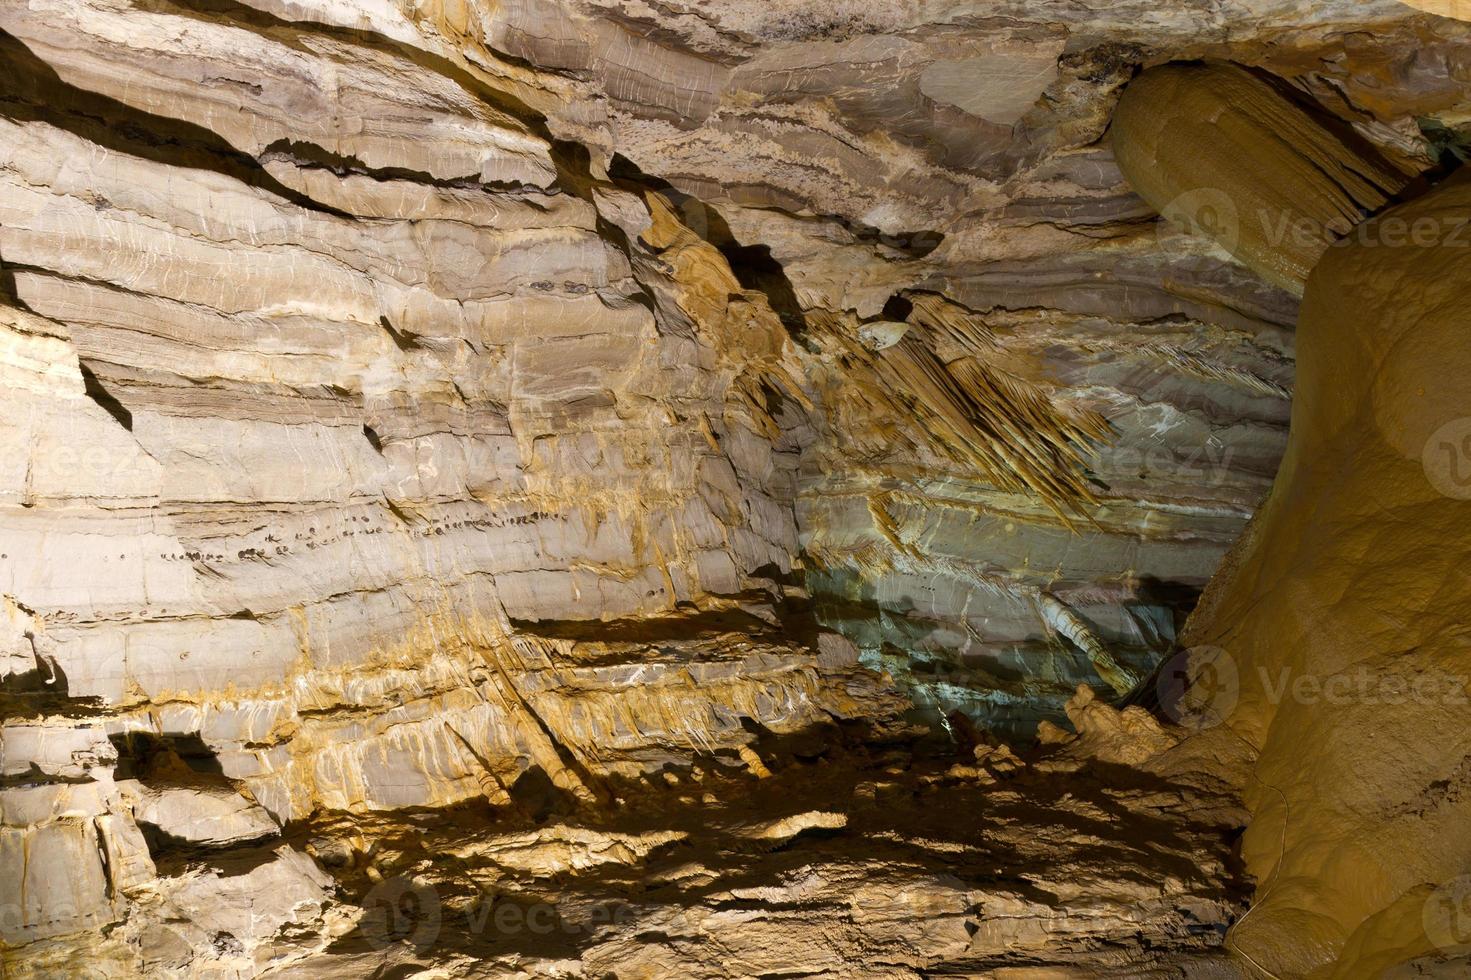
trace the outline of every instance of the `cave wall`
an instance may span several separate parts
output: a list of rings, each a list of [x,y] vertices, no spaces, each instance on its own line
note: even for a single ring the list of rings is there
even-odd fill
[[[1107,643],[1136,675],[1171,646],[1177,621],[1262,496],[1284,442],[1295,302],[1191,239],[1160,232],[1099,143],[1119,90],[1137,64],[1222,53],[1281,72],[1309,91],[1337,93],[1334,108],[1390,154],[1412,151],[1404,111],[1454,107],[1460,27],[1387,3],[1348,10],[1281,3],[1247,17],[1188,8],[1139,18],[1131,7],[979,19],[963,10],[860,15],[845,8],[657,12],[614,5],[116,5],[55,2],[6,9],[20,95],[12,102],[17,139],[101,169],[20,177],[1,252],[23,304],[66,327],[91,390],[140,419],[99,439],[100,477],[49,450],[38,493],[89,498],[77,476],[129,501],[176,500],[200,511],[219,501],[269,499],[282,518],[200,538],[150,526],[156,546],[121,551],[115,607],[76,615],[171,620],[208,606],[212,636],[243,657],[260,645],[278,680],[299,643],[280,611],[337,596],[335,610],[377,601],[369,619],[321,628],[362,634],[367,621],[418,615],[388,596],[417,576],[416,611],[439,589],[467,590],[459,608],[480,608],[492,591],[511,619],[637,616],[704,593],[736,594],[756,568],[784,568],[805,547],[824,616],[863,645],[868,661],[904,674],[914,661],[939,674],[915,685],[921,700],[1021,731],[1059,708],[1078,680],[1106,689],[1089,647]],[[984,348],[1071,417],[1101,417],[1107,428],[1056,469],[1084,473],[1088,517],[926,447],[929,422],[849,414],[842,425],[793,421],[768,451],[739,430],[733,483],[703,463],[703,423],[740,368],[708,369],[708,349],[742,342],[673,325],[635,251],[645,212],[606,173],[649,175],[674,192],[679,221],[719,249],[744,289],[763,294],[810,366],[801,318],[844,336],[908,293],[941,295],[972,317]],[[448,510],[421,523],[527,520],[508,536],[525,552],[542,534],[538,504],[595,492],[613,506],[555,518],[551,536],[602,540],[576,569],[508,558],[484,529],[446,528],[433,547],[488,549],[449,584],[430,555],[328,561],[341,581],[247,586],[194,582],[193,555],[258,563],[257,552],[341,534],[309,513],[347,486],[350,498],[433,499]],[[138,320],[254,338],[257,324],[355,327],[322,339],[278,333],[268,364],[213,338],[186,364],[166,337],[123,341]],[[176,230],[149,244],[119,183],[143,186],[159,165],[176,191],[142,211]],[[118,696],[130,681],[115,652],[76,664],[78,691]],[[150,445],[157,397],[201,416],[166,427],[178,449]],[[1367,22],[1381,38],[1373,72],[1345,67]],[[246,412],[236,392],[271,390],[314,422],[275,409]],[[150,659],[195,629],[151,623]],[[888,514],[908,552],[899,562],[874,513]],[[729,501],[711,511],[697,486],[723,480]],[[71,324],[81,308],[116,307],[107,322]],[[357,556],[370,538],[358,535],[321,552]],[[941,365],[976,352],[929,341]],[[1218,43],[1211,23],[1250,23]],[[569,362],[586,365],[584,377],[547,377]],[[374,645],[372,629],[337,647]],[[312,241],[299,261],[284,242]]]
[[[1297,300],[1210,244],[1166,231],[1121,177],[1103,135],[1121,88],[1141,65],[1219,56],[1275,71],[1410,171],[1428,166],[1412,117],[1465,112],[1466,28],[1389,2],[1062,6],[944,4],[875,12],[849,4],[434,3],[33,0],[0,8],[0,52],[11,80],[0,99],[0,226],[6,390],[0,535],[8,725],[2,854],[7,873],[30,883],[27,849],[53,848],[72,877],[27,884],[34,901],[6,941],[65,932],[123,915],[122,892],[153,874],[133,818],[138,745],[159,739],[279,823],[323,809],[364,812],[507,798],[529,772],[589,799],[603,777],[641,777],[703,754],[758,772],[754,735],[860,718],[883,726],[917,703],[930,721],[957,708],[1011,736],[1055,717],[1079,683],[1116,693],[1149,671],[1266,490],[1286,440]]]

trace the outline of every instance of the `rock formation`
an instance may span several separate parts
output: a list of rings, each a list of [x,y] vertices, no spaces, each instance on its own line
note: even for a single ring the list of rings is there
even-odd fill
[[[1346,232],[1456,218],[1471,204],[1445,177],[1470,109],[1471,25],[1388,0],[979,5],[567,0],[8,0],[0,6],[0,440],[0,960],[5,976],[1142,976],[1343,975],[1446,955],[1419,912],[1462,874],[1459,715],[1273,704],[1253,671],[1455,673],[1456,549],[1457,508],[1423,476],[1458,446],[1457,256],[1439,240],[1375,253]],[[1235,544],[1182,642],[1228,651],[1242,671],[1241,703],[1213,728],[1154,700],[1192,608]],[[1267,209],[1310,231],[1290,240],[1201,220],[1201,190],[1245,216]],[[1293,395],[1298,320],[1305,334],[1302,383]]]
[[[1383,213],[1327,252],[1310,277],[1299,327],[1297,390],[1291,438],[1277,483],[1236,556],[1213,584],[1186,638],[1231,661],[1236,680],[1225,688],[1212,676],[1208,693],[1232,734],[1260,753],[1245,796],[1255,815],[1242,847],[1247,868],[1258,881],[1258,903],[1234,933],[1235,944],[1276,975],[1301,976],[1337,960],[1334,977],[1374,976],[1412,955],[1464,954],[1445,976],[1470,968],[1458,918],[1471,860],[1463,842],[1471,812],[1463,796],[1471,750],[1465,721],[1471,693],[1464,642],[1464,553],[1457,539],[1469,515],[1471,408],[1461,378],[1471,365],[1458,298],[1471,258],[1471,184],[1454,179],[1422,197]],[[1401,227],[1419,232],[1391,247]]]
[[[1301,314],[1291,438],[1272,492],[1210,588],[1186,631],[1174,712],[1213,740],[1237,740],[1256,758],[1244,795],[1254,817],[1242,843],[1246,869],[1257,881],[1255,905],[1232,932],[1231,944],[1252,967],[1270,976],[1379,976],[1407,959],[1418,969],[1456,976],[1470,965],[1460,921],[1469,859],[1462,843],[1471,814],[1461,799],[1468,757],[1464,719],[1471,683],[1462,641],[1462,550],[1454,543],[1471,494],[1471,407],[1460,379],[1471,363],[1458,304],[1471,247],[1471,186],[1461,174],[1363,223],[1341,197],[1332,229],[1323,205],[1375,164],[1340,151],[1338,166],[1276,151],[1237,169],[1248,147],[1272,146],[1284,109],[1237,115],[1244,96],[1217,113],[1226,141],[1199,140],[1196,154],[1159,167],[1132,156],[1138,134],[1166,146],[1194,132],[1186,115],[1170,116],[1164,107],[1206,102],[1248,81],[1238,68],[1212,66],[1148,71],[1125,93],[1113,134],[1126,170],[1157,195],[1199,195],[1203,186],[1235,208],[1250,202],[1261,223],[1241,219],[1217,229],[1252,265],[1289,278],[1310,267]],[[1301,114],[1293,146],[1322,148],[1330,135]],[[1309,227],[1322,235],[1271,241],[1259,232],[1272,224]],[[1365,211],[1384,206],[1384,198],[1356,196]]]
[[[1201,236],[1212,238],[1268,280],[1298,295],[1325,250],[1405,187],[1408,175],[1375,158],[1372,149],[1360,151],[1261,79],[1236,64],[1207,63],[1196,65],[1169,65],[1147,72],[1128,86],[1113,119],[1113,144],[1119,165],[1135,190],[1164,216]]]

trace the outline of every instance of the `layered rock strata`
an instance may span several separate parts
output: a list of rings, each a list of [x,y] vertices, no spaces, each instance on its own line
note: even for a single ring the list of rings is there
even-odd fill
[[[136,762],[160,742],[196,768],[221,773],[278,825],[323,809],[365,811],[508,798],[523,778],[543,778],[590,803],[604,774],[655,771],[670,759],[721,752],[739,766],[753,727],[788,732],[837,716],[881,720],[894,714],[879,678],[856,669],[853,647],[817,630],[784,592],[798,546],[792,510],[803,398],[791,375],[792,344],[762,294],[742,289],[717,251],[686,230],[659,199],[592,182],[576,158],[462,78],[328,37],[309,61],[288,41],[175,12],[177,50],[144,52],[150,87],[105,54],[130,48],[129,15],[101,7],[88,12],[88,46],[39,9],[9,8],[4,52],[16,83],[6,100],[0,251],[6,266],[6,518],[0,530],[10,686],[35,688],[11,707],[40,721],[57,696],[96,702],[87,738]],[[6,728],[5,879],[42,875],[92,898],[52,902],[40,886],[26,891],[38,905],[6,920],[8,943],[109,923],[149,859],[131,823],[168,801],[130,801],[102,777],[75,784],[64,770],[70,727]],[[210,87],[191,84],[200,68],[271,83],[223,122]],[[295,126],[317,104],[359,135],[330,141]]]
[[[150,911],[176,918],[134,917],[85,952],[63,941],[33,942],[10,960],[10,977],[29,978],[85,967],[89,976],[124,977],[159,968],[188,975],[249,974],[269,965],[276,976],[721,977],[799,973],[833,977],[912,977],[936,973],[1069,976],[1243,976],[1220,947],[1221,934],[1240,911],[1240,891],[1229,886],[1230,836],[1240,810],[1221,784],[1185,757],[1146,715],[1144,725],[1081,697],[1075,710],[1086,739],[1025,759],[1003,745],[979,743],[961,759],[928,757],[899,742],[886,750],[801,740],[761,744],[772,771],[764,777],[701,763],[651,784],[619,784],[617,807],[569,812],[545,798],[508,813],[470,804],[446,812],[386,814],[370,822],[325,814],[294,829],[290,841],[329,872],[341,904],[324,903],[321,872],[288,879],[286,848],[234,848],[234,859],[259,862],[243,881],[196,871],[162,877]],[[226,920],[222,908],[239,907],[239,887],[272,888],[253,900],[254,932]],[[1141,767],[1091,775],[1098,752],[1130,755]],[[201,941],[201,931],[213,928],[238,940]],[[218,909],[195,905],[213,890]],[[259,933],[279,923],[287,926],[268,940]]]
[[[972,725],[1028,735],[1083,685],[1110,694],[1127,689],[1173,647],[1177,625],[1268,487],[1285,439],[1296,300],[1213,246],[1160,232],[1153,211],[1130,192],[1103,137],[1117,95],[1142,64],[1227,57],[1289,78],[1407,175],[1432,166],[1412,117],[1464,113],[1465,27],[1388,3],[1004,6],[979,14],[965,3],[865,12],[844,5],[398,2],[30,0],[0,6],[0,372],[0,577],[4,724],[0,880],[23,882],[25,899],[0,919],[15,968],[55,974],[105,946],[108,969],[254,974],[298,961],[355,972],[361,876],[384,875],[350,840],[420,809],[473,808],[472,838],[552,816],[631,867],[772,770],[801,805],[739,812],[743,824],[773,823],[766,915],[809,901],[837,929],[858,879],[874,873],[885,894],[818,962],[823,971],[1094,967],[1168,969],[1136,934],[1168,938],[1165,954],[1211,958],[1236,907],[1221,858],[1230,818],[1198,820],[1183,812],[1220,789],[1099,782],[1086,801],[1001,799],[998,840],[956,884],[944,869],[967,846],[934,831],[877,872],[863,850],[905,821],[981,806],[988,791],[904,780],[895,820],[802,795],[773,738],[895,735],[909,705],[944,725],[970,781]],[[648,903],[663,936],[731,935],[758,885],[730,870],[751,855],[719,848],[720,829],[700,845],[737,894],[695,884]],[[618,932],[552,962],[564,972],[722,964],[720,946]],[[1086,882],[991,889],[984,869],[1035,836],[1008,876],[1059,860]],[[700,771],[718,787],[665,822],[646,818],[648,787]],[[1165,832],[1170,856],[1122,844],[1091,857],[1055,826],[1101,842],[1111,814],[1137,839]],[[788,868],[779,845],[852,826],[849,839]],[[560,844],[536,866],[546,889],[591,858]],[[861,747],[822,791],[867,779]],[[784,970],[777,940],[761,942],[749,970]],[[944,922],[914,941],[901,935],[936,902]],[[466,954],[433,969],[495,972]],[[529,843],[497,840],[498,865]]]
[[[1125,89],[1112,122],[1113,146],[1121,170],[1139,195],[1169,219],[1202,236],[1212,238],[1271,282],[1300,295],[1309,274],[1327,247],[1343,238],[1365,215],[1381,209],[1408,181],[1408,177],[1363,145],[1355,146],[1268,84],[1236,64],[1169,65],[1147,72]]]

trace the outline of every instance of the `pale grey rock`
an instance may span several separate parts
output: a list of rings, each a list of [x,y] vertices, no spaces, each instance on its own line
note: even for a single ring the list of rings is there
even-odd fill
[[[243,798],[239,793],[227,788],[162,787],[153,788],[135,783],[121,787],[124,795],[131,798],[134,819],[139,823],[153,828],[177,840],[208,846],[217,846],[256,840],[279,832],[279,828],[262,807]]]
[[[29,723],[18,721],[0,726],[0,777],[14,778],[34,775],[48,781],[86,781],[93,778],[93,770],[99,769],[109,777],[118,755],[100,725],[71,727],[56,723]]]
[[[212,936],[223,934],[234,938],[247,952],[290,923],[310,922],[328,901],[330,880],[306,854],[283,845],[275,850],[266,861],[245,873],[228,875],[207,871],[191,874],[169,884],[164,899],[189,922],[189,932]]]
[[[125,914],[130,905],[129,894],[154,878],[155,870],[149,851],[113,776],[117,753],[100,724],[49,719],[44,722],[9,720],[0,728],[0,880],[11,884],[0,907],[0,942],[16,945],[103,927]]]
[[[103,926],[114,920],[119,910],[109,898],[110,884],[103,858],[104,847],[94,820],[63,817],[33,828],[0,827],[0,874],[13,888],[3,907],[3,940],[12,945]],[[5,791],[5,796],[13,798],[17,791]],[[14,805],[7,799],[7,811]]]
[[[929,98],[955,106],[971,114],[999,124],[1008,125],[1015,123],[1031,108],[1057,75],[1057,61],[1063,46],[1061,42],[1052,47],[1015,53],[1001,52],[976,55],[968,58],[933,62],[920,74],[920,91]]]

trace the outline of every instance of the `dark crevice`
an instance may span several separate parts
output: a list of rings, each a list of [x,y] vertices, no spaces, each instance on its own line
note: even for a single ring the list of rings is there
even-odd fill
[[[56,658],[37,650],[35,634],[28,629],[22,636],[29,646],[34,663],[33,669],[0,675],[0,720],[44,717],[50,715],[66,718],[92,718],[107,714],[107,709],[99,697],[73,697],[70,693],[68,676]],[[32,772],[0,778],[0,786],[52,781],[58,778],[42,774],[32,763]],[[13,603],[24,611],[29,612],[19,603]]]
[[[219,173],[271,192],[303,208],[352,220],[353,215],[313,199],[282,184],[255,159],[204,127],[139,110],[108,96],[83,90],[61,80],[52,68],[16,38],[0,30],[0,65],[7,66],[8,85],[0,97],[0,115],[20,122],[45,121],[101,146],[167,165],[193,167]],[[447,59],[369,31],[315,24],[303,27],[233,0],[151,0],[144,8],[230,24],[306,52],[303,36],[324,36],[403,59],[449,79],[486,107],[505,113],[507,125],[520,124],[550,145],[558,188],[590,202],[592,181],[586,147],[553,137],[544,115],[510,94],[494,88]],[[478,187],[507,191],[540,189],[467,177],[447,180],[404,168],[372,168],[355,158],[337,154],[311,143],[281,139],[262,150],[261,159],[277,158],[343,173],[357,173],[377,179],[402,179],[439,187]]]
[[[558,787],[541,767],[533,765],[520,775],[508,788],[508,794],[514,804],[534,822],[539,823],[554,815],[566,815],[576,810],[576,799]]]
[[[149,8],[231,25],[303,51],[310,51],[302,39],[324,37],[401,59],[446,78],[488,108],[505,114],[507,124],[518,124],[551,146],[551,157],[557,172],[557,187],[580,198],[591,201],[587,148],[554,138],[544,115],[512,94],[496,88],[449,59],[370,30],[315,23],[298,24],[234,0],[145,0]],[[545,71],[515,56],[489,48],[496,58],[510,65]],[[308,159],[323,166],[336,156],[318,148],[319,155],[308,149]],[[390,169],[362,172],[409,175],[408,171]],[[352,165],[350,158],[336,158],[340,165]],[[474,185],[496,187],[494,183],[474,181]],[[295,153],[303,144],[291,143],[290,148]]]
[[[917,230],[888,233],[872,226],[856,222],[838,215],[824,215],[829,219],[841,224],[854,235],[856,241],[894,251],[907,258],[914,259],[921,258],[933,252],[944,240],[943,233],[932,230]]]
[[[140,822],[139,826],[161,878],[175,877],[206,868],[220,878],[233,878],[246,875],[278,859],[279,841],[258,838],[226,845],[207,845],[184,840],[165,833],[152,826]],[[266,833],[262,838],[272,836]]]
[[[768,245],[743,246],[732,243],[720,249],[743,288],[761,291],[786,328],[796,337],[804,335],[807,327],[806,320],[792,285],[781,264],[774,258]]]
[[[598,620],[549,620],[535,621],[512,619],[511,624],[516,632],[543,637],[605,644],[685,641],[728,633],[758,636],[775,631],[775,627],[741,609],[699,611],[688,615],[654,616],[636,619]]]
[[[29,313],[35,313],[20,297],[14,274],[14,270],[5,263],[2,256],[0,256],[0,302]]]
[[[1349,122],[1329,110],[1306,92],[1294,86],[1281,77],[1255,66],[1241,65],[1252,75],[1263,82],[1311,118],[1317,125],[1352,152],[1355,163],[1351,169],[1365,182],[1374,186],[1388,199],[1385,204],[1373,211],[1360,207],[1362,217],[1367,218],[1393,205],[1405,192],[1405,186],[1386,186],[1382,181],[1383,176],[1399,174],[1401,181],[1410,181],[1411,176],[1390,161],[1378,147],[1355,129]],[[1332,174],[1325,174],[1326,178],[1337,183]]]
[[[480,180],[475,174],[456,178],[438,178],[426,172],[403,167],[372,167],[356,157],[330,151],[313,142],[281,138],[262,149],[259,159],[262,163],[280,160],[299,167],[328,170],[338,177],[353,175],[365,176],[378,181],[399,180],[437,188],[507,192],[541,193],[541,188],[517,182]]]
[[[1391,198],[1383,211],[1419,197],[1453,177],[1462,181],[1471,171],[1465,168],[1471,154],[1471,132],[1461,128],[1450,128],[1436,119],[1420,118],[1415,121],[1426,142],[1427,148],[1434,165],[1413,178]]]
[[[85,394],[106,411],[127,431],[133,432],[133,415],[115,396],[108,392],[84,362],[79,362],[80,371],[83,378]]]
[[[0,29],[0,72],[7,80],[0,92],[0,116],[21,124],[38,122],[53,125],[100,147],[167,166],[195,168],[220,174],[273,194],[303,208],[344,218],[352,217],[345,212],[326,206],[280,183],[252,157],[234,147],[213,131],[192,123],[147,112],[105,95],[85,90],[62,80],[55,70],[18,39]]]
[[[896,293],[887,300],[881,312],[881,319],[898,322],[907,322],[913,308],[913,303],[903,295]]]
[[[159,777],[156,773],[167,768],[168,761],[174,757],[189,771],[204,777],[223,777],[224,772],[215,752],[197,733],[170,735],[159,735],[151,732],[134,730],[116,733],[108,736],[118,753],[117,778],[140,778],[154,785],[173,785],[176,779]]]
[[[715,208],[676,188],[666,180],[644,174],[634,163],[615,153],[609,167],[609,176],[625,188],[637,192],[652,190],[664,195],[676,208],[683,223],[692,231],[720,251],[743,288],[761,292],[790,334],[799,341],[805,334],[807,329],[806,319],[792,285],[781,264],[773,256],[769,245],[746,245],[737,240],[725,218]]]
[[[387,332],[400,351],[408,352],[422,349],[423,345],[419,342],[417,336],[413,334],[399,331],[390,323],[386,316],[380,316],[379,321],[380,326]]]
[[[27,629],[22,638],[29,646],[35,666],[31,670],[13,672],[0,675],[0,693],[35,693],[44,692],[66,697],[70,688],[66,673],[54,658],[44,655],[36,649],[36,641],[33,633]]]

